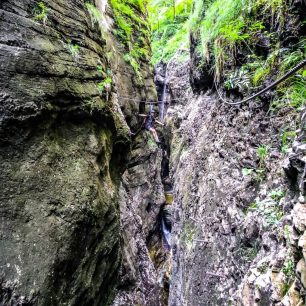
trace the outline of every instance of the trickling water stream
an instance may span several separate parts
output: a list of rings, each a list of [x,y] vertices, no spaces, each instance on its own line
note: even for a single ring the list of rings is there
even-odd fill
[[[165,223],[164,217],[162,220],[162,229],[163,235],[165,242],[165,247],[170,250],[171,248],[171,232],[167,227]]]

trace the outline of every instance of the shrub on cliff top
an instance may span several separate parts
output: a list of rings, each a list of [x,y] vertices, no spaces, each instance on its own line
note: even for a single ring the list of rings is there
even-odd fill
[[[113,10],[117,28],[115,33],[125,48],[126,53],[124,57],[126,61],[130,64],[136,73],[138,80],[140,80],[140,72],[141,60],[148,60],[149,50],[149,43],[148,39],[149,35],[149,27],[147,22],[144,18],[146,15],[147,0],[111,0],[110,2]]]
[[[152,33],[152,48],[153,52],[152,63],[155,64],[161,61],[168,62],[179,49],[184,49],[188,48],[189,37],[189,30],[188,21],[192,6],[192,0],[180,0],[174,1],[156,0],[152,0],[150,4],[149,14]]]
[[[261,37],[271,35],[273,31],[281,31],[284,26],[285,14],[289,8],[288,3],[284,0],[257,0],[253,1],[249,0],[194,0],[194,7],[192,15],[190,19],[191,30],[196,33],[200,32],[201,43],[200,48],[205,60],[214,62],[214,68],[216,80],[219,81],[223,72],[223,68],[225,63],[235,64],[236,56],[239,50],[247,50],[252,54],[257,41]],[[257,85],[268,73],[268,67],[264,67],[261,71],[258,71],[253,82]],[[265,26],[269,27],[267,30]]]

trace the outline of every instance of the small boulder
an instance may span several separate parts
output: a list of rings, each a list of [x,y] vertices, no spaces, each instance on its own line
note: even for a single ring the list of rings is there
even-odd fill
[[[296,267],[296,272],[304,288],[306,289],[306,264],[304,259],[302,258],[298,263]]]
[[[292,214],[293,218],[293,223],[295,227],[298,231],[303,232],[306,230],[306,205],[304,205],[300,203],[299,203],[294,206]]]

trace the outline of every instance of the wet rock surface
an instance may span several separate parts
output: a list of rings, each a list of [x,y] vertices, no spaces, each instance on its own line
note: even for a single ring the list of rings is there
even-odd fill
[[[270,116],[266,105],[256,102],[231,108],[220,103],[215,95],[202,92],[214,84],[209,67],[201,66],[195,49],[197,38],[191,37],[191,61],[183,63],[172,59],[168,66],[161,65],[155,79],[158,86],[159,101],[164,90],[168,93],[165,102],[171,102],[165,120],[163,149],[158,147],[149,132],[143,130],[137,113],[147,111],[139,101],[156,99],[152,72],[146,60],[141,62],[142,81],[123,59],[124,48],[115,37],[112,11],[107,1],[94,1],[104,17],[97,23],[82,0],[45,0],[43,8],[34,0],[15,1],[3,0],[0,4],[0,153],[2,192],[0,196],[0,305],[146,305],[150,306],[167,305],[170,285],[170,305],[206,306],[211,305],[259,305],[296,306],[305,304],[306,238],[305,201],[306,183],[305,111],[301,117],[291,150],[282,150],[280,138],[288,126],[292,128],[297,115],[287,106]],[[175,203],[173,208],[172,273],[170,278],[169,250],[163,244],[159,221],[164,208],[164,186],[174,183]],[[111,74],[112,82],[104,91],[98,89],[98,84]],[[264,158],[258,154],[259,147],[268,149]]]

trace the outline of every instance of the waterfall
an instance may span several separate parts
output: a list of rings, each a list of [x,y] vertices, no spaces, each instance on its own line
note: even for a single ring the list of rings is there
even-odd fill
[[[165,223],[164,218],[162,218],[161,222],[161,226],[163,234],[165,245],[165,247],[169,250],[171,250],[171,232],[167,227]]]

